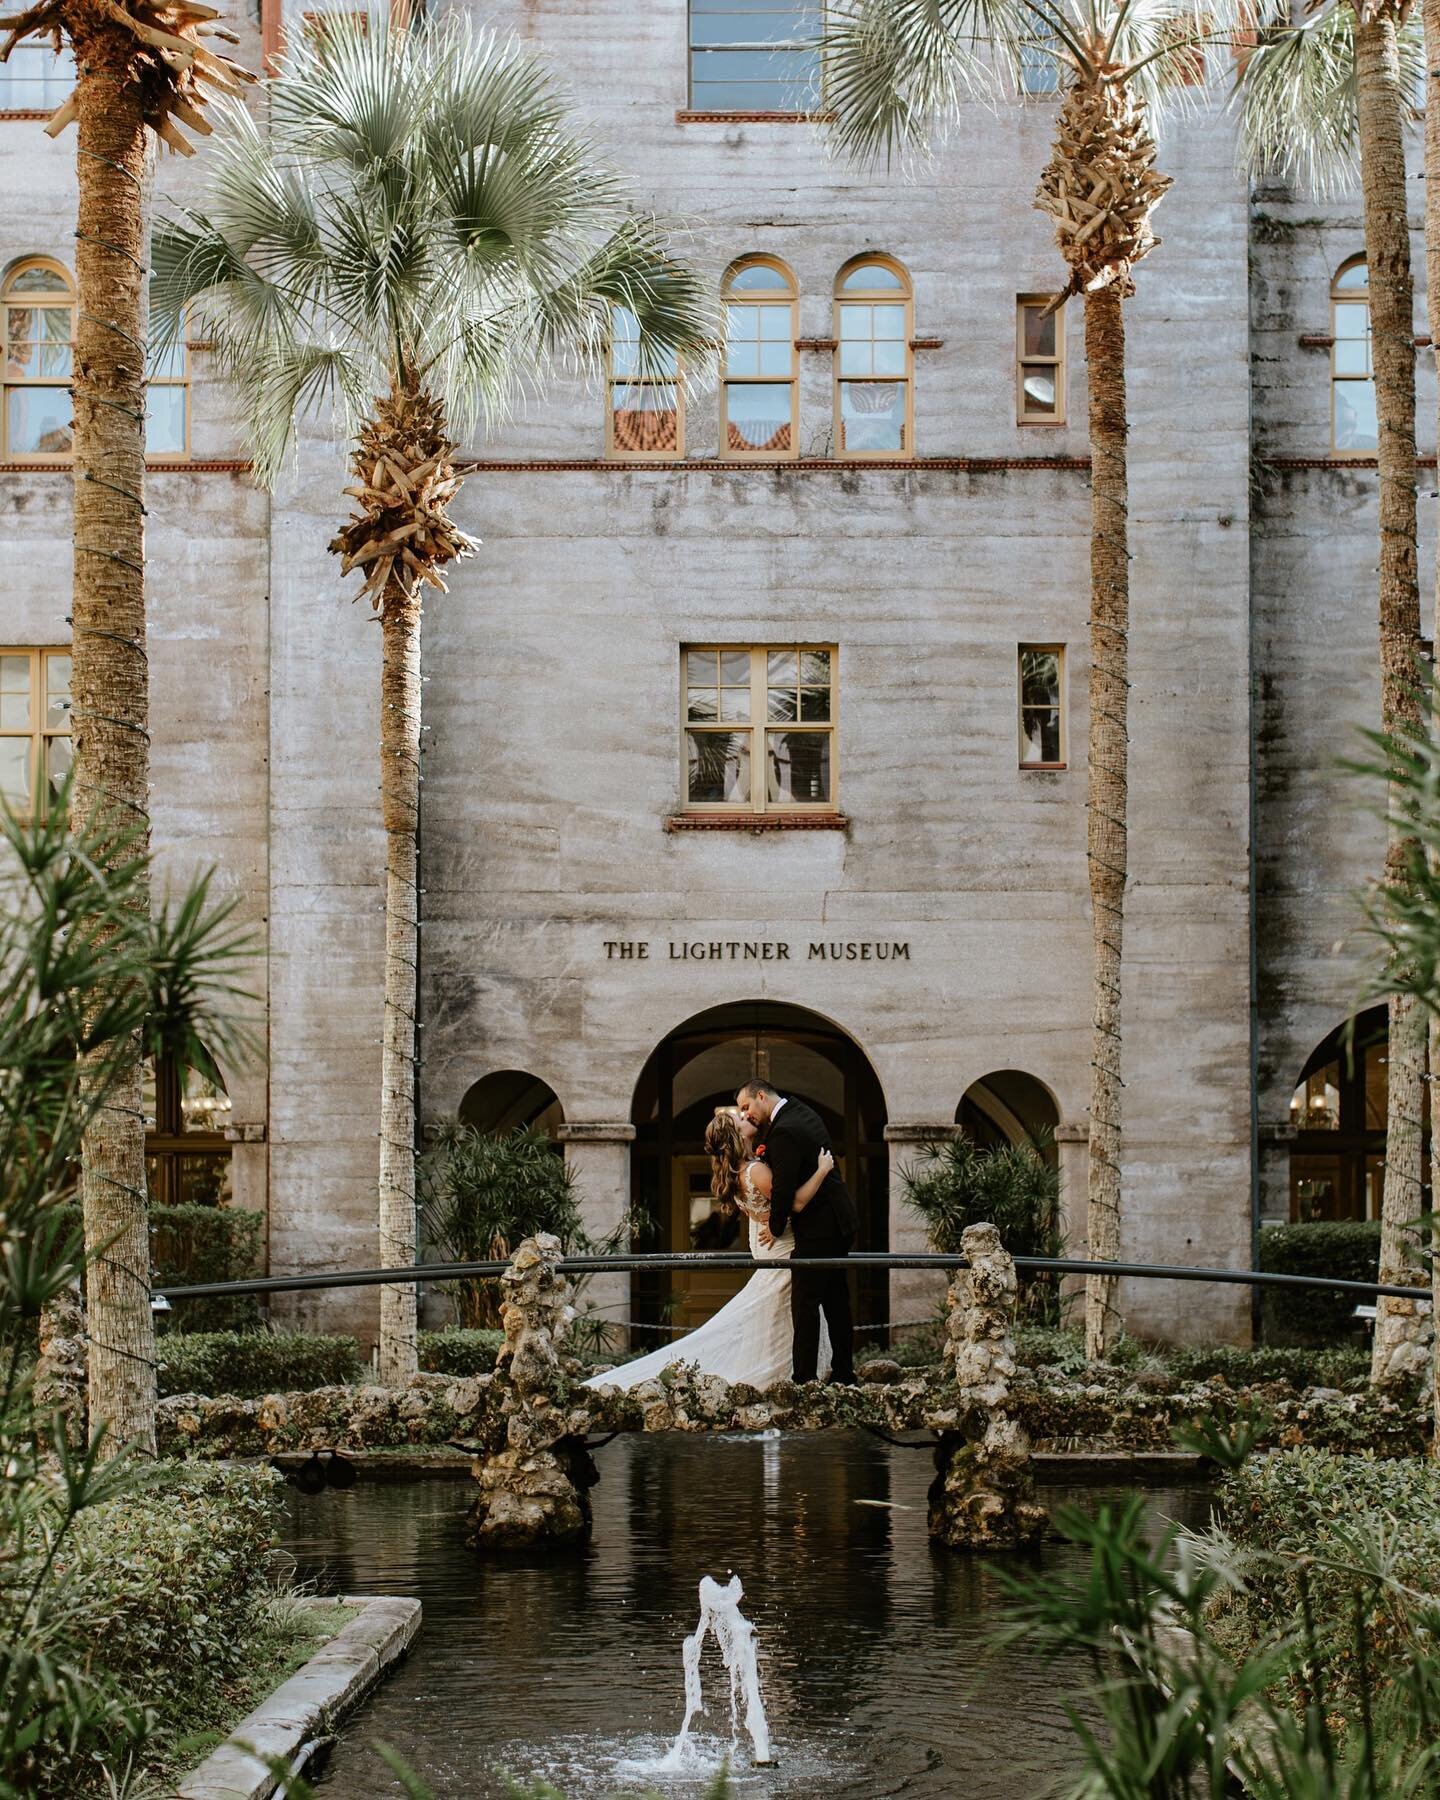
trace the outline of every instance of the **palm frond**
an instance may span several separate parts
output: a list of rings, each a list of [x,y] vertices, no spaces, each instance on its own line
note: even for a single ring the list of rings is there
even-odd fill
[[[1280,31],[1258,46],[1247,58],[1230,103],[1237,114],[1237,158],[1241,171],[1248,176],[1276,176],[1319,198],[1353,187],[1357,178],[1358,122],[1354,50],[1354,10],[1347,4],[1337,4],[1296,28]]]

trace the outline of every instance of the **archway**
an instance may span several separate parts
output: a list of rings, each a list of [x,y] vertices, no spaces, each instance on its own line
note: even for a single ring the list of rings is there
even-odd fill
[[[861,1217],[857,1249],[888,1249],[888,1152],[884,1137],[886,1107],[879,1081],[859,1044],[833,1023],[804,1008],[773,1002],[744,1002],[710,1009],[685,1022],[658,1044],[643,1068],[633,1098],[632,1199],[638,1212],[655,1220],[657,1231],[646,1247],[677,1251],[743,1248],[740,1220],[723,1218],[713,1207],[702,1134],[717,1108],[732,1104],[737,1089],[754,1074],[815,1108],[825,1122]],[[720,1271],[636,1278],[632,1317],[659,1342],[710,1317],[743,1284],[744,1272]],[[884,1272],[857,1275],[857,1324],[874,1326],[888,1318]]]
[[[954,1118],[965,1134],[980,1147],[995,1147],[1024,1140],[1039,1131],[1052,1135],[1061,1120],[1058,1105],[1047,1087],[1035,1077],[1016,1069],[997,1070],[970,1084],[958,1105]],[[1055,1144],[1050,1140],[1043,1153],[1053,1164],[1056,1154]]]
[[[1388,1010],[1382,1005],[1364,1011],[1351,1022],[1342,1023],[1319,1043],[1303,1065],[1290,1104],[1289,1215],[1292,1222],[1379,1218],[1383,1193],[1388,1099]],[[1425,1206],[1429,1206],[1430,1171],[1429,1160],[1430,1099],[1428,1082],[1423,1091],[1425,1146],[1422,1168]]]
[[[503,1070],[486,1075],[468,1089],[460,1102],[458,1115],[462,1123],[488,1135],[499,1135],[519,1128],[536,1127],[546,1132],[553,1142],[558,1140],[558,1131],[564,1120],[563,1107],[553,1090],[541,1079],[525,1071]]]

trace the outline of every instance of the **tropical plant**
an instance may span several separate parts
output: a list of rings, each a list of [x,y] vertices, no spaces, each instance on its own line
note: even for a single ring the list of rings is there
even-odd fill
[[[77,86],[45,126],[51,136],[77,123],[76,318],[72,362],[73,537],[72,674],[73,810],[78,818],[103,811],[125,827],[148,826],[148,694],[144,578],[147,209],[145,195],[147,127],[174,150],[192,153],[180,125],[200,135],[210,130],[203,111],[212,89],[235,90],[254,77],[199,41],[209,35],[236,41],[211,8],[188,0],[131,0],[98,6],[85,0],[39,0],[0,19],[0,62],[21,42],[43,40],[73,48]],[[95,1412],[114,1422],[113,1440],[154,1448],[151,1324],[141,1060],[134,1042],[122,1081],[108,1068],[93,1071],[112,1098],[93,1111],[80,1169],[86,1240],[95,1261],[89,1285],[89,1375]],[[131,875],[125,885],[138,909],[149,905],[144,883]],[[36,795],[44,791],[45,775],[36,770]]]
[[[1060,1222],[1060,1172],[1047,1153],[1054,1142],[1051,1133],[1039,1128],[1025,1141],[981,1148],[963,1134],[926,1146],[918,1161],[900,1169],[907,1201],[924,1217],[931,1242],[938,1251],[959,1253],[964,1228],[982,1220],[995,1224],[1007,1250],[1013,1255],[1055,1257],[1064,1253]],[[1030,1321],[1052,1323],[1058,1318],[1058,1291],[1053,1277],[1025,1281],[1023,1292]]]
[[[540,64],[455,14],[412,29],[336,14],[297,39],[267,91],[263,122],[230,104],[215,138],[208,206],[156,228],[154,299],[172,334],[192,311],[242,404],[257,475],[269,484],[282,466],[300,413],[329,405],[351,445],[353,513],[331,544],[345,574],[358,569],[381,626],[381,793],[386,846],[384,1021],[381,1066],[379,1229],[383,1265],[412,1263],[415,1249],[415,1032],[422,588],[446,589],[441,570],[477,547],[451,516],[462,477],[454,440],[496,417],[562,353],[593,365],[607,340],[614,307],[638,321],[638,375],[660,370],[667,355],[701,351],[713,336],[696,281],[671,258],[657,222],[631,212],[623,187],[571,125],[565,100]],[[414,1285],[381,1288],[381,1378],[403,1383],[416,1369]]]
[[[1353,188],[1357,162],[1363,205],[1377,425],[1379,505],[1379,631],[1382,731],[1391,732],[1418,719],[1415,680],[1421,633],[1417,533],[1414,304],[1407,200],[1405,139],[1421,71],[1421,30],[1410,0],[1324,0],[1312,15],[1293,27],[1287,20],[1262,33],[1262,43],[1244,60],[1238,97],[1242,162],[1250,174],[1277,174],[1319,194]],[[1386,1284],[1419,1282],[1414,1226],[1422,1204],[1422,1113],[1427,1060],[1426,1017],[1409,995],[1389,996],[1388,1084],[1380,1278]],[[1378,1382],[1397,1372],[1410,1335],[1407,1303],[1381,1299],[1375,1324],[1373,1374]],[[1402,808],[1391,807],[1385,877],[1393,883],[1404,872],[1407,828]]]
[[[1087,766],[1088,868],[1092,910],[1094,1001],[1087,1222],[1088,1256],[1099,1261],[1118,1258],[1121,1215],[1121,1001],[1124,898],[1127,873],[1129,550],[1124,302],[1133,292],[1133,268],[1157,245],[1152,214],[1172,182],[1157,170],[1152,124],[1165,107],[1192,94],[1210,18],[1182,0],[840,0],[826,38],[826,97],[839,147],[858,157],[886,156],[926,141],[947,123],[967,95],[992,91],[996,64],[1018,74],[1018,63],[1053,65],[1060,88],[1055,142],[1034,202],[1051,219],[1068,276],[1052,304],[1084,296],[1091,468],[1089,745]],[[1087,1340],[1092,1356],[1101,1356],[1120,1325],[1115,1277],[1096,1275],[1087,1280]]]
[[[185,1057],[203,1040],[229,1056],[244,1053],[248,1033],[227,1016],[241,998],[233,972],[250,947],[229,924],[229,907],[210,908],[203,883],[155,917],[136,898],[148,894],[148,865],[140,849],[143,828],[122,837],[90,817],[70,836],[65,793],[46,817],[23,822],[0,814],[0,1546],[0,1796],[49,1792],[38,1781],[59,1743],[83,1760],[96,1743],[135,1748],[145,1733],[143,1710],[127,1701],[106,1674],[107,1657],[67,1588],[64,1572],[82,1515],[148,1481],[141,1431],[114,1454],[113,1434],[126,1428],[101,1414],[87,1432],[81,1393],[67,1389],[65,1365],[52,1336],[35,1365],[31,1348],[37,1318],[62,1306],[87,1265],[87,1247],[72,1206],[67,1205],[83,1140],[96,1115],[127,1090],[135,1046]]]

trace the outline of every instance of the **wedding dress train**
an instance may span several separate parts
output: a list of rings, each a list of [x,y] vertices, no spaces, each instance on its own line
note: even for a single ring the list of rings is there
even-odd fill
[[[658,1350],[589,1379],[584,1385],[628,1390],[659,1375],[674,1364],[698,1365],[700,1372],[762,1388],[791,1376],[793,1365],[793,1331],[790,1307],[790,1274],[784,1267],[757,1270],[731,1300],[700,1327]],[[749,1210],[750,1203],[766,1214],[769,1207],[752,1194],[747,1171],[744,1176],[745,1197],[741,1203],[748,1220],[750,1254],[757,1260],[784,1265],[794,1252],[794,1236],[790,1230],[766,1247],[759,1245],[760,1221]],[[831,1361],[828,1335],[822,1320],[819,1371],[821,1380],[829,1375]]]

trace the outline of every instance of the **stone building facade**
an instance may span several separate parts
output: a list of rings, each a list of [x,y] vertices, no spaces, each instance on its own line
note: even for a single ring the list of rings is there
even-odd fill
[[[681,442],[631,394],[558,375],[520,417],[479,446],[458,516],[485,544],[427,610],[422,864],[422,1111],[494,1124],[540,1118],[566,1147],[597,1231],[641,1199],[676,1249],[707,1227],[697,1140],[709,1108],[755,1067],[825,1109],[861,1200],[868,1248],[920,1246],[899,1171],[959,1118],[992,1135],[1049,1123],[1081,1232],[1089,1065],[1090,929],[1085,867],[1088,504],[1082,328],[1070,306],[1055,422],[1018,422],[1017,307],[1057,286],[1060,263],[1030,196],[1051,139],[1051,97],[969,112],[931,159],[856,172],[804,117],[697,103],[745,95],[691,76],[687,1],[519,0],[489,15],[555,62],[595,135],[717,288],[739,268],[779,274],[750,298],[792,307],[789,362],[763,395],[688,394]],[[1289,1216],[1295,1086],[1357,992],[1351,894],[1381,864],[1381,832],[1333,764],[1377,713],[1374,462],[1333,442],[1332,281],[1363,246],[1356,200],[1322,207],[1240,181],[1225,121],[1201,115],[1166,132],[1161,164],[1176,177],[1129,313],[1132,551],[1131,876],[1126,925],[1124,1254],[1140,1260],[1247,1265],[1257,1218]],[[343,450],[312,423],[278,492],[258,493],[202,345],[190,350],[185,441],[149,478],[155,840],[175,879],[212,865],[261,935],[266,1064],[226,1073],[233,1201],[264,1211],[271,1272],[373,1264],[381,969],[378,633],[343,590],[326,547],[341,513]],[[70,570],[68,464],[9,446],[5,455],[5,650],[64,649]],[[0,124],[12,199],[0,224],[0,278],[33,264],[72,268],[73,140],[47,141],[14,82]],[[715,683],[788,720],[785,683],[829,684],[828,752],[748,723],[754,787],[742,803],[734,757],[692,811],[690,650],[727,655]],[[1137,1329],[1199,1339],[1244,1337],[1249,1303],[1237,1290],[1134,1285],[1124,1301]],[[1024,767],[1018,663],[1024,646],[1062,651],[1060,753]],[[865,359],[909,386],[896,454],[867,394],[836,389]],[[926,1284],[898,1275],[861,1293],[872,1326],[930,1310]],[[290,1318],[372,1329],[373,1293],[295,1301]],[[253,64],[284,23],[268,9],[237,24]],[[658,1296],[612,1286],[599,1297],[617,1318],[647,1316]],[[681,1320],[702,1315],[724,1289],[697,1279],[680,1296]],[[204,156],[159,178],[180,196],[204,183]],[[780,426],[746,457],[746,406]],[[1435,397],[1426,353],[1419,409],[1427,449]],[[903,307],[901,348],[874,347]]]

